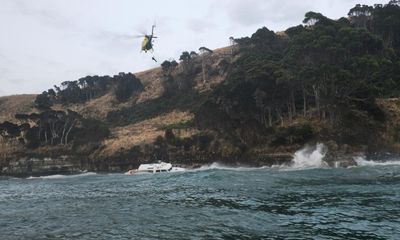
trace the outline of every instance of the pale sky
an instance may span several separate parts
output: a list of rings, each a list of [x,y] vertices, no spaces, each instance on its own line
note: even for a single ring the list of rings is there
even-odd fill
[[[227,46],[231,35],[236,38],[250,35],[263,26],[275,31],[281,31],[301,23],[306,12],[311,11],[319,12],[330,18],[336,19],[347,15],[348,11],[357,3],[372,5],[376,3],[386,4],[389,0],[277,0],[152,0],[0,0],[0,96],[5,95],[29,93],[39,93],[68,80],[75,80],[88,75],[112,75],[122,72],[137,72],[159,66],[163,60],[178,59],[183,51],[196,51],[203,46],[212,49]],[[154,56],[160,61],[156,64],[151,60],[152,54],[140,52],[141,39],[132,37],[144,32],[150,33],[153,22],[157,24]]]

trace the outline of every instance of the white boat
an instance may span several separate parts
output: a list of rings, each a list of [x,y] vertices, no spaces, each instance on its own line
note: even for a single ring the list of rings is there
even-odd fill
[[[125,174],[131,175],[137,173],[144,173],[142,172],[152,173],[169,172],[184,171],[184,168],[174,167],[173,167],[171,163],[159,162],[160,163],[145,164],[141,164],[137,170],[130,170]]]

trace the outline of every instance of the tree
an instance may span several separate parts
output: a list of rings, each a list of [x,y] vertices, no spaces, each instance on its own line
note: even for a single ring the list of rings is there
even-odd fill
[[[189,53],[190,52],[184,51],[181,55],[179,59],[179,60],[183,62],[187,62],[190,61],[191,57]]]
[[[213,51],[205,47],[200,47],[199,50],[201,54],[202,64],[202,73],[203,83],[206,83],[207,79],[207,74],[208,76],[207,69],[207,68],[209,57],[213,52]]]
[[[142,91],[143,90],[143,86],[139,79],[136,78],[136,76],[130,73],[127,74],[121,73],[117,76],[113,76],[116,82],[115,95],[118,101],[120,102],[124,102],[128,100],[134,93],[138,93]]]
[[[171,62],[171,66],[174,70],[178,65],[178,63],[174,60],[172,60]]]
[[[178,90],[185,90],[191,88],[193,84],[193,80],[194,76],[193,77],[194,71],[194,61],[193,61],[195,56],[193,55],[193,51],[191,55],[189,52],[185,51],[181,55],[179,59],[181,61],[182,71],[178,74],[175,76],[174,80],[177,84]]]
[[[172,95],[176,93],[177,87],[176,79],[172,76],[172,72],[175,70],[178,65],[178,63],[174,60],[170,61],[165,61],[161,64],[163,75],[163,80],[162,82],[164,90],[164,95]]]
[[[11,138],[16,137],[20,135],[20,131],[19,126],[8,121],[6,121],[0,124],[0,135],[4,138]]]
[[[192,59],[198,56],[198,55],[195,51],[191,51],[190,54],[190,58]]]
[[[400,33],[399,29],[400,21],[400,6],[397,1],[392,1],[386,5],[382,7],[375,7],[375,8],[372,14],[372,19],[369,27],[370,31],[376,34],[383,39],[384,44],[388,48],[393,48],[398,56],[400,53]]]
[[[98,120],[89,118],[90,119],[76,118],[79,116],[72,116],[72,119],[78,120],[80,125],[82,125],[80,127],[75,129],[73,137],[74,143],[73,141],[73,146],[75,147],[86,144],[95,142],[99,142],[106,138],[110,135],[110,131],[107,125],[102,122]]]
[[[305,18],[303,21],[303,23],[309,26],[311,26],[315,25],[319,22],[327,20],[325,16],[324,16],[320,13],[313,12],[311,11],[306,13]]]
[[[41,94],[37,95],[37,96],[34,102],[35,107],[40,110],[47,110],[51,108],[52,104],[52,103],[49,96],[48,92],[45,91]]]
[[[187,75],[191,73],[192,67],[192,55],[188,52],[186,51],[182,53],[179,59],[180,60],[185,74]]]
[[[388,4],[389,5],[393,5],[400,6],[400,0],[390,0]]]
[[[351,20],[351,23],[357,27],[367,28],[367,25],[370,20],[374,9],[372,6],[364,5],[357,4],[354,8],[350,9],[348,15]]]
[[[170,70],[171,66],[171,62],[166,60],[161,64],[161,65],[163,72],[168,72]]]
[[[25,135],[26,145],[29,148],[34,148],[32,149],[39,147],[41,143],[39,138],[37,137],[39,133],[39,128],[37,127],[33,127],[28,129]]]

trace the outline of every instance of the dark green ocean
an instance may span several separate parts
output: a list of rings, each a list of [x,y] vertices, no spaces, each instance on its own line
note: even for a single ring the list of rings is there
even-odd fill
[[[86,173],[68,176],[59,175],[27,179],[5,178],[0,179],[0,239],[196,239],[400,239],[400,162],[394,161],[381,164],[363,161],[362,166],[345,169],[337,168],[292,168],[288,167],[264,168],[230,168],[214,165],[197,170],[171,173],[127,175],[121,174],[104,174]]]

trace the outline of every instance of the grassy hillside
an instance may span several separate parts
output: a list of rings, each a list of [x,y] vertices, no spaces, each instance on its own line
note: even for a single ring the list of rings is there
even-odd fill
[[[89,76],[73,81],[64,82],[60,86],[39,95],[36,102],[38,109],[34,109],[32,103],[35,96],[21,96],[0,98],[1,120],[13,120],[16,124],[2,125],[3,148],[8,147],[8,159],[12,158],[14,151],[23,156],[44,156],[48,153],[60,152],[73,156],[98,170],[133,167],[143,162],[163,160],[187,164],[196,164],[213,161],[238,162],[265,164],[275,164],[276,156],[288,156],[306,144],[325,142],[332,153],[376,152],[385,151],[400,152],[399,102],[400,90],[400,36],[397,30],[400,22],[400,6],[390,4],[357,11],[357,15],[335,21],[315,12],[307,13],[303,24],[277,34],[264,27],[257,30],[252,36],[236,40],[234,46],[213,50],[201,48],[200,52],[183,52],[178,61],[165,61],[157,68],[135,74],[123,73],[112,76]],[[19,117],[18,123],[12,116],[16,113],[29,113]],[[41,114],[28,114],[36,110]]]
[[[24,94],[22,95],[17,95],[0,97],[0,122],[9,121],[15,121],[15,117],[14,117],[16,113],[29,113],[34,112],[36,111],[34,107],[33,102],[36,96],[37,95],[29,94]]]

